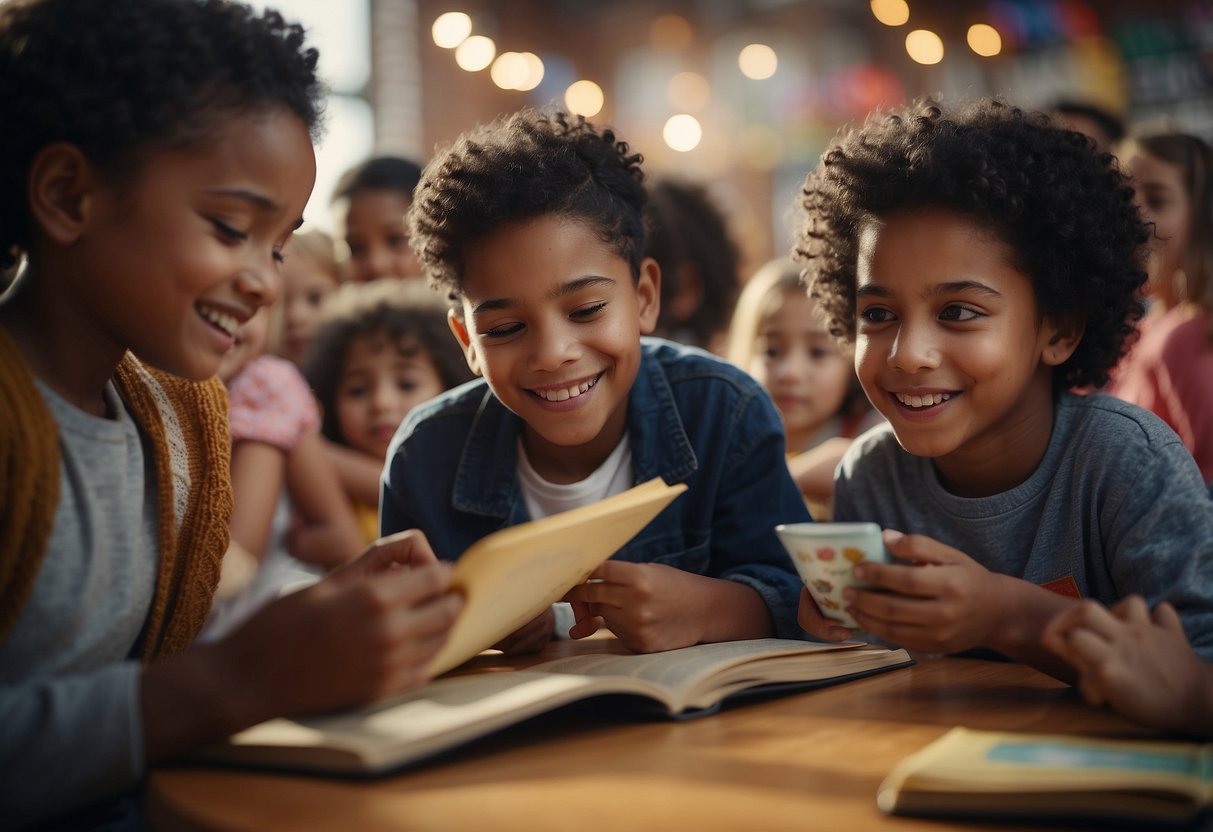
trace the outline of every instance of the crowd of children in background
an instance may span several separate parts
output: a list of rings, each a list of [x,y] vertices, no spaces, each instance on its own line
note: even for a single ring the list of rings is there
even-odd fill
[[[0,798],[25,823],[72,811],[80,822],[123,822],[133,804],[96,802],[135,788],[146,765],[266,718],[360,703],[414,685],[460,609],[444,564],[491,530],[597,501],[654,476],[690,485],[685,494],[566,599],[499,645],[512,653],[608,627],[639,652],[766,635],[840,640],[855,634],[820,614],[773,533],[776,523],[829,519],[877,521],[897,562],[855,567],[872,588],[850,592],[851,611],[869,635],[927,652],[994,651],[1074,682],[1083,695],[1157,729],[1213,732],[1213,151],[1199,138],[1171,131],[1124,135],[1097,110],[1060,104],[1050,119],[992,99],[953,108],[922,102],[880,113],[835,137],[805,181],[794,249],[745,278],[727,218],[702,185],[644,177],[642,156],[612,131],[559,111],[524,110],[467,131],[426,165],[382,155],[347,171],[332,196],[336,234],[296,229],[313,180],[317,104],[316,55],[297,26],[222,0],[73,0],[69,13],[103,45],[67,83],[55,69],[80,58],[58,31],[66,0],[39,0],[0,8],[0,103],[16,125],[0,135],[0,452],[13,498],[0,501],[0,712],[22,729],[0,743],[0,763],[27,767],[21,794],[0,784]],[[60,760],[84,736],[99,750],[62,777]],[[239,708],[212,706],[244,679]]]

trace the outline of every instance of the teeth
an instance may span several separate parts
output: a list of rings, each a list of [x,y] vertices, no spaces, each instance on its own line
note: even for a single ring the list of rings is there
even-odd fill
[[[598,378],[593,379],[568,388],[549,390],[539,390],[535,391],[540,397],[552,402],[561,402],[579,396],[583,394],[596,385]]]
[[[940,404],[945,401],[949,400],[951,394],[943,393],[928,394],[924,396],[912,395],[914,396],[897,393],[896,398],[904,405],[914,408],[920,408],[932,406]]]
[[[197,309],[200,315],[213,324],[226,332],[230,336],[235,337],[239,322],[234,316],[212,308],[207,306],[197,305]]]

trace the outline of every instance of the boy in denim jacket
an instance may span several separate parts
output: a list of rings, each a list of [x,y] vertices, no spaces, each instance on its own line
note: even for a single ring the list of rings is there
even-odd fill
[[[555,633],[576,638],[592,634],[601,620],[632,650],[647,652],[717,641],[772,636],[801,637],[795,618],[801,583],[772,530],[776,524],[810,519],[785,465],[782,424],[766,393],[747,375],[703,352],[648,338],[658,317],[661,274],[654,260],[642,256],[644,237],[641,159],[613,134],[576,117],[526,110],[466,133],[428,166],[416,191],[409,234],[431,285],[450,294],[449,324],[474,372],[482,377],[411,411],[394,438],[385,467],[380,510],[381,533],[422,529],[440,558],[455,560],[474,541],[498,529],[594,502],[656,476],[689,489],[569,597],[572,609],[549,611],[499,645],[509,651],[537,650]]]

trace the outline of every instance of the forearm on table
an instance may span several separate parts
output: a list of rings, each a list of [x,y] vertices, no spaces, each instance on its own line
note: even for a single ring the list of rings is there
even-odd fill
[[[698,602],[705,615],[701,642],[713,642],[770,637],[774,635],[774,627],[768,607],[756,589],[745,583],[726,579],[709,578],[703,583],[704,591]]]
[[[989,643],[982,645],[998,651],[1016,661],[1029,665],[1067,683],[1072,683],[1078,678],[1072,666],[1042,645],[1041,636],[1046,626],[1054,616],[1077,603],[1077,599],[1061,595],[1021,579],[1006,575],[998,575],[997,616]]]

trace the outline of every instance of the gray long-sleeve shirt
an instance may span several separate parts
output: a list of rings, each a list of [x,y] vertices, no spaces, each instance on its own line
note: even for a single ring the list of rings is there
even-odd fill
[[[1194,460],[1171,429],[1151,412],[1104,395],[1077,396],[1066,394],[1058,401],[1050,443],[1039,466],[1025,482],[1003,493],[981,498],[960,498],[943,488],[929,459],[912,456],[899,446],[889,425],[876,428],[857,439],[839,465],[835,501],[835,519],[872,521],[902,532],[928,535],[965,553],[993,571],[1020,577],[1037,584],[1069,589],[1108,604],[1134,592],[1143,595],[1151,606],[1166,599],[1176,606],[1195,651],[1207,661],[1213,660],[1213,505]]]
[[[59,426],[61,456],[59,494],[52,534],[31,594],[14,627],[0,643],[0,815],[5,826],[37,822],[133,788],[145,769],[139,694],[141,664],[130,657],[148,613],[157,575],[157,542],[150,454],[145,454],[140,434],[112,386],[105,391],[113,419],[98,418],[80,411],[39,383],[39,387]]]

